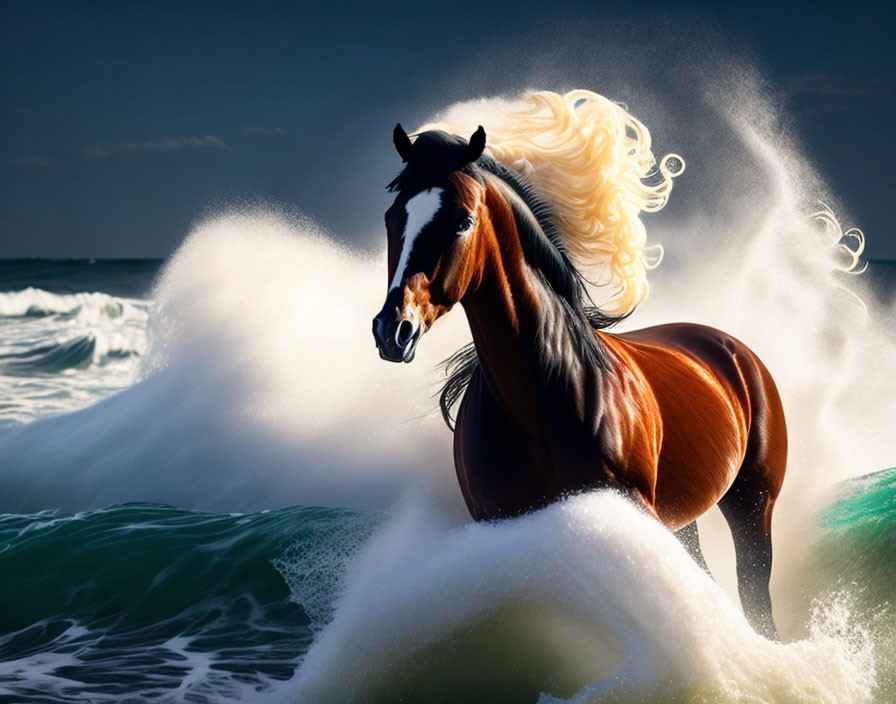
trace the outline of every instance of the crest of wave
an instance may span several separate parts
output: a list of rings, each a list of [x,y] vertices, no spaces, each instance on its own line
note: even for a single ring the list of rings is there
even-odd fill
[[[645,227],[640,218],[642,212],[658,212],[667,202],[675,176],[683,172],[684,162],[675,155],[665,156],[657,166],[648,129],[623,107],[592,91],[575,90],[562,94],[547,91],[527,92],[516,100],[482,99],[455,104],[416,132],[437,129],[468,138],[480,123],[487,129],[487,152],[504,166],[525,176],[553,205],[566,249],[603,291],[601,308],[618,316],[632,311],[648,294],[646,271],[660,264],[662,248],[654,245],[654,257],[648,258]]]
[[[305,702],[476,701],[504,702],[551,701],[591,702],[602,701],[820,702],[867,702],[875,686],[875,662],[870,633],[850,623],[847,609],[837,603],[813,616],[809,639],[786,645],[767,641],[753,631],[725,592],[690,559],[675,537],[616,493],[602,492],[570,499],[517,520],[452,528],[433,520],[430,506],[410,506],[364,549],[348,577],[346,593],[337,604],[335,616],[304,660],[294,681],[273,693],[272,700]]]

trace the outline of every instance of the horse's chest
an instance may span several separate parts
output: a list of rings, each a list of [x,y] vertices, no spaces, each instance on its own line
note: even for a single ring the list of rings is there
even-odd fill
[[[458,413],[454,442],[455,465],[461,490],[471,514],[476,520],[491,519],[516,515],[548,504],[560,498],[565,493],[603,485],[606,476],[601,470],[600,450],[585,429],[568,426],[550,427],[550,419],[541,419],[531,428],[525,428],[510,418],[488,389],[480,375],[475,375],[466,393]]]

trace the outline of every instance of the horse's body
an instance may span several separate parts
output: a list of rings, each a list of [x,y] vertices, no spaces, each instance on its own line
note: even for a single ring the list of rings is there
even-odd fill
[[[545,375],[543,385],[532,384],[542,371],[537,358],[523,362],[529,369],[525,380],[515,379],[506,358],[491,366],[481,358],[458,412],[455,435],[455,460],[459,481],[470,513],[477,521],[506,517],[551,503],[569,492],[603,486],[622,487],[644,502],[670,530],[682,529],[719,502],[739,479],[738,488],[748,479],[768,496],[759,507],[764,528],[780,488],[786,455],[786,436],[780,402],[767,370],[745,345],[716,329],[697,325],[670,324],[616,336],[598,332],[610,358],[607,369],[578,369],[571,384],[555,382]],[[523,387],[532,393],[530,406],[511,399],[514,408],[529,407],[529,412],[510,412],[500,389]]]
[[[383,358],[409,362],[419,336],[456,301],[464,305],[476,348],[451,383],[456,397],[466,385],[457,415],[454,446],[457,475],[469,511],[477,521],[510,517],[544,506],[572,492],[610,486],[628,494],[679,535],[701,563],[694,520],[717,503],[731,526],[737,552],[739,587],[747,615],[761,633],[775,636],[768,587],[771,565],[770,519],[783,478],[786,458],[786,433],[781,403],[769,372],[745,345],[723,332],[697,324],[671,324],[615,335],[598,330],[610,321],[583,307],[581,280],[553,235],[543,202],[516,177],[477,153],[476,135],[469,146],[439,133],[423,133],[413,150],[396,135],[396,144],[410,164],[394,186],[400,193],[386,220],[390,233],[390,294],[373,327]],[[403,232],[401,248],[393,230],[412,225],[416,232]],[[455,228],[450,239],[436,235],[436,230]],[[460,154],[461,145],[472,152],[472,159]]]

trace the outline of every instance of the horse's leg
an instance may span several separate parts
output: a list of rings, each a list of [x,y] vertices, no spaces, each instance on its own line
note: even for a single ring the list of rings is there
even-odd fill
[[[731,530],[735,549],[738,584],[738,589],[745,616],[756,631],[770,640],[779,640],[773,619],[769,585],[772,564],[771,517],[774,501],[768,490],[761,486],[752,472],[745,473],[743,468],[730,489],[718,504]]]
[[[772,565],[771,523],[773,509],[784,479],[787,455],[787,434],[783,408],[776,388],[768,371],[753,354],[743,349],[740,367],[749,396],[751,416],[749,436],[744,457],[735,480],[718,505],[731,530],[735,549],[739,593],[745,616],[756,631],[769,639],[779,640],[774,622],[769,587]]]
[[[705,572],[709,573],[710,571],[706,563],[700,547],[697,523],[694,521],[673,533],[685,548],[699,567],[701,567]]]

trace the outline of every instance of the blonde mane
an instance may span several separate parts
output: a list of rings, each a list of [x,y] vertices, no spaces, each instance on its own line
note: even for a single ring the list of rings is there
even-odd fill
[[[662,258],[661,246],[646,247],[646,233],[639,214],[658,211],[666,204],[675,178],[684,170],[684,160],[674,155],[665,156],[657,166],[648,129],[619,105],[591,91],[575,90],[562,95],[548,91],[525,93],[518,101],[482,100],[455,105],[436,121],[420,127],[417,132],[436,129],[468,138],[478,124],[484,124],[487,134],[486,151],[498,162],[528,179],[556,209],[558,226],[568,252],[591,280],[609,293],[599,307],[608,314],[623,315],[633,310],[648,294],[646,271],[657,266]],[[648,248],[657,252],[650,260],[646,255]]]

